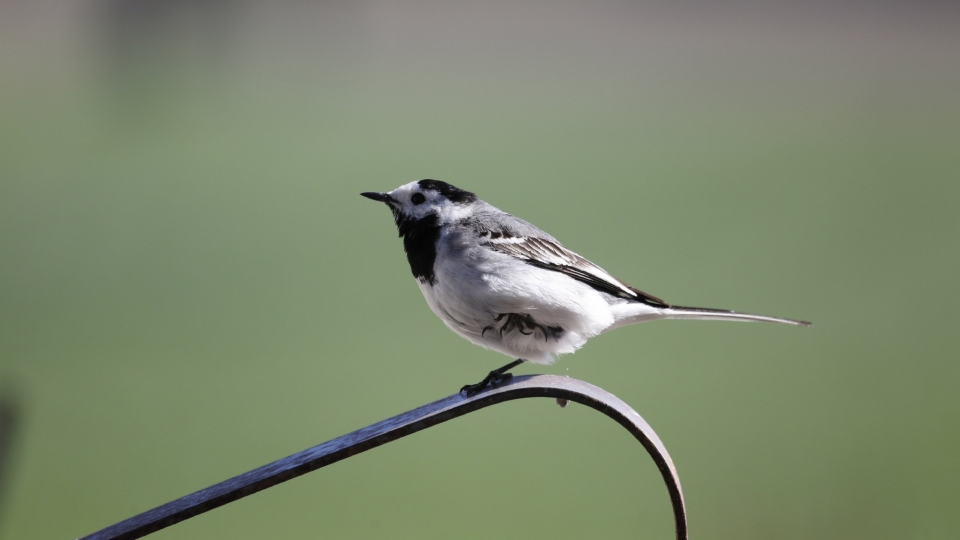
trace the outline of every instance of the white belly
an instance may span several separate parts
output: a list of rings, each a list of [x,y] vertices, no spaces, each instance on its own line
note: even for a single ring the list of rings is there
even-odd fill
[[[506,255],[471,257],[469,251],[438,257],[434,268],[435,284],[418,283],[430,308],[452,330],[473,343],[512,357],[543,364],[553,363],[558,355],[574,352],[588,340],[615,323],[611,304],[621,302],[563,274],[535,267]],[[536,324],[552,328],[560,328],[563,332],[522,331],[514,325],[504,329],[505,314],[528,315]]]

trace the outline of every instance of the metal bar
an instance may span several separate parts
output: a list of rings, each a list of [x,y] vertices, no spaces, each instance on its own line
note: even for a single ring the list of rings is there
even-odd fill
[[[686,513],[678,474],[666,449],[654,431],[632,408],[615,396],[591,384],[572,378],[549,375],[515,376],[495,387],[468,397],[458,393],[350,433],[175,500],[86,536],[80,540],[114,540],[138,538],[309,472],[438,424],[495,404],[525,398],[542,397],[573,401],[600,411],[627,429],[643,446],[653,459],[661,473],[672,503],[677,540],[687,540]]]

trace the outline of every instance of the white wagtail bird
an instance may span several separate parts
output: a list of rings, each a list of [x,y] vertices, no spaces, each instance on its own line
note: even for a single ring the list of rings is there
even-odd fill
[[[392,211],[413,274],[430,308],[451,330],[473,343],[517,359],[494,371],[477,384],[464,386],[461,391],[470,395],[511,376],[507,371],[526,361],[551,365],[560,354],[574,353],[591,337],[623,326],[661,319],[756,321],[808,326],[808,322],[715,309],[686,307],[671,304],[623,283],[590,261],[569,250],[544,231],[479,199],[476,195],[442,181],[425,179],[401,186],[390,192],[364,192],[362,196],[385,203]]]

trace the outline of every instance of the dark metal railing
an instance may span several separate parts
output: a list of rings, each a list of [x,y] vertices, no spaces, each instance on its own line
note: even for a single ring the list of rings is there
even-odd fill
[[[550,375],[516,376],[495,387],[471,396],[456,394],[342,436],[188,495],[88,535],[80,540],[114,540],[138,538],[309,472],[441,423],[498,403],[525,398],[541,397],[572,401],[595,409],[610,417],[630,432],[645,448],[660,470],[672,503],[677,540],[687,540],[686,514],[679,478],[668,452],[652,428],[632,408],[615,396],[602,389],[580,380]]]

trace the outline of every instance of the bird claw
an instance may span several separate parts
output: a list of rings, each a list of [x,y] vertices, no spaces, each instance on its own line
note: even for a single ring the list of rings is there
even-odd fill
[[[489,387],[494,386],[513,377],[513,373],[501,373],[495,370],[489,373],[480,383],[465,385],[460,389],[460,393],[465,393],[467,397],[470,397]]]

